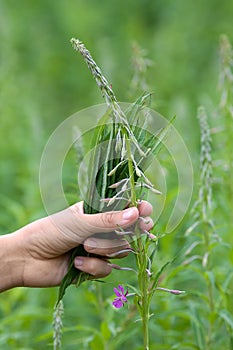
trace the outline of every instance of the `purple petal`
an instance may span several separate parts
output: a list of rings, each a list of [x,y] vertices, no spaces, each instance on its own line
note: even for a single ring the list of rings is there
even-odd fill
[[[118,290],[117,288],[114,288],[114,291],[117,297],[121,297],[122,295]]]
[[[124,294],[121,298],[122,302],[126,303],[128,301],[125,295]]]
[[[118,298],[114,299],[114,301],[112,303],[112,305],[116,308],[120,308],[124,305],[120,298]]]
[[[122,294],[123,296],[124,294],[124,289],[122,285],[118,285],[118,290],[120,290]]]

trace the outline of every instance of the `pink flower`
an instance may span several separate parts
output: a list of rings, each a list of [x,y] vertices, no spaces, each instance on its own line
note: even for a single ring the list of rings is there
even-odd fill
[[[113,306],[118,309],[124,306],[125,302],[126,304],[128,300],[127,299],[128,291],[124,292],[124,290],[123,286],[119,285],[118,288],[114,288],[114,291],[116,295],[117,296],[112,303]]]

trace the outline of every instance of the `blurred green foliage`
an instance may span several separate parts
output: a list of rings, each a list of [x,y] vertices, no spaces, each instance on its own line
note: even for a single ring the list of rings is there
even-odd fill
[[[38,173],[41,154],[49,136],[56,126],[71,114],[85,107],[103,102],[101,96],[82,59],[73,52],[69,41],[71,37],[77,37],[84,41],[110,81],[119,100],[130,102],[137,96],[128,89],[133,75],[131,45],[135,40],[146,51],[153,64],[149,69],[147,79],[150,90],[154,92],[152,106],[168,118],[177,114],[176,126],[187,143],[195,169],[195,179],[198,183],[199,145],[199,133],[196,111],[199,104],[204,104],[213,116],[220,99],[217,88],[220,65],[218,48],[220,34],[225,33],[233,41],[232,24],[233,2],[226,0],[168,1],[131,0],[125,1],[63,0],[53,1],[39,0],[0,0],[0,159],[0,234],[6,234],[33,220],[46,214],[41,201],[38,180]],[[97,291],[99,287],[91,284],[76,290],[71,288],[65,300],[65,318],[64,349],[140,349],[140,324],[135,322],[135,309],[115,311],[109,306],[113,287],[110,276],[104,291]],[[177,300],[176,296],[162,295],[157,297],[153,305],[154,319],[151,323],[152,349],[203,349],[203,331],[207,305],[197,293],[204,293],[205,282],[197,270],[179,273],[181,258],[172,266],[166,278],[170,287],[187,289],[191,292]],[[3,350],[52,348],[52,312],[57,293],[56,289],[16,289],[0,295],[0,346]],[[233,305],[222,284],[226,275],[233,263],[231,250],[219,246],[213,254],[213,270],[218,281],[217,288],[224,296],[224,307],[220,316],[228,326],[219,323],[220,337],[215,334],[216,350],[233,349],[233,341],[229,336],[233,331],[232,313]],[[232,246],[231,225],[227,225],[229,207],[221,189],[221,173],[217,173],[214,187],[216,224],[219,234]],[[175,234],[163,238],[157,260],[159,265],[172,258],[187,243],[182,234],[193,220],[188,215]],[[216,157],[224,157],[221,146],[224,135],[214,136]],[[211,126],[221,127],[221,121],[215,116],[210,121]],[[114,272],[114,279],[123,281],[126,277]],[[231,280],[228,285],[233,288]]]

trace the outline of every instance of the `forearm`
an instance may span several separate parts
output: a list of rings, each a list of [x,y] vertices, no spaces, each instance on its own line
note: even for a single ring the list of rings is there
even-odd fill
[[[18,232],[1,236],[0,237],[0,262],[1,260],[0,269],[0,292],[10,289],[14,287],[21,286],[23,285],[23,277],[24,259],[21,255],[20,242],[20,238]]]

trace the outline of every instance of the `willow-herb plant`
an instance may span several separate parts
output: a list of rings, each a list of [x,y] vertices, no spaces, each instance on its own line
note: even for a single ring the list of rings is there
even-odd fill
[[[222,334],[224,328],[228,330],[228,337],[224,346],[230,349],[233,343],[232,328],[233,322],[232,315],[227,308],[227,298],[230,293],[230,286],[232,275],[232,268],[225,269],[223,277],[214,267],[215,249],[221,246],[226,252],[232,247],[227,243],[217,234],[217,226],[215,225],[214,210],[214,204],[215,200],[212,189],[214,182],[214,170],[212,156],[212,143],[211,130],[209,126],[207,113],[204,107],[199,107],[197,116],[199,121],[200,131],[200,176],[198,196],[191,213],[194,220],[193,224],[186,230],[185,236],[192,240],[192,241],[185,253],[186,260],[182,263],[192,271],[198,272],[205,282],[205,292],[196,292],[199,297],[202,304],[195,306],[195,303],[190,305],[192,316],[192,324],[196,340],[195,346],[202,350],[210,350],[219,348]],[[231,179],[230,174],[232,170],[232,135],[231,131],[233,126],[232,119],[232,87],[233,77],[232,73],[233,55],[231,46],[226,36],[221,36],[220,53],[221,63],[220,86],[221,100],[218,112],[222,115],[225,125],[224,148],[224,154],[230,155],[227,159],[228,162],[225,167],[223,179],[225,179],[223,189],[227,188],[226,198],[232,198],[231,193],[232,185],[226,185]],[[228,211],[231,204],[229,201]]]
[[[217,322],[220,328],[220,320],[219,316],[221,312],[221,294],[217,295],[218,285],[217,277],[212,270],[212,263],[211,258],[214,248],[221,242],[216,232],[213,220],[212,206],[213,202],[212,193],[212,180],[213,176],[212,153],[212,141],[206,112],[204,107],[199,107],[197,116],[199,121],[200,131],[201,136],[200,141],[200,182],[199,186],[198,197],[192,209],[192,215],[194,222],[186,231],[185,236],[192,236],[192,242],[185,253],[186,260],[183,263],[184,266],[188,266],[192,271],[194,261],[201,263],[196,265],[194,271],[198,271],[203,276],[206,283],[206,294],[200,292],[200,296],[207,305],[208,313],[203,321],[194,305],[191,305],[192,316],[198,320],[196,323],[192,322],[198,348],[208,350],[212,349],[214,344],[214,328]]]
[[[227,206],[228,210],[230,208],[232,209],[227,211],[231,213],[233,209],[233,183],[232,179],[233,175],[233,159],[232,144],[233,122],[233,49],[229,39],[226,35],[221,35],[220,40],[220,60],[221,64],[219,78],[219,82],[218,86],[220,94],[220,99],[218,111],[218,119],[222,120],[223,124],[224,137],[222,141],[223,144],[221,158],[224,159],[223,170],[223,175],[224,185],[221,190],[226,191],[226,197],[228,201]],[[232,215],[227,216],[232,228],[233,228],[233,224]]]
[[[145,175],[145,170],[151,162],[151,158],[157,154],[170,127],[170,123],[155,135],[146,130],[147,115],[140,113],[150,95],[149,93],[142,96],[124,112],[121,108],[110,85],[105,78],[89,52],[81,41],[74,39],[70,39],[74,49],[82,55],[96,82],[101,91],[106,103],[106,111],[92,132],[92,140],[89,150],[92,150],[88,172],[89,176],[87,193],[84,199],[84,212],[89,214],[122,209],[128,206],[137,206],[144,192],[149,190],[156,194],[160,193]],[[115,289],[116,297],[112,305],[118,308],[123,306],[129,296],[133,295],[139,310],[141,317],[145,350],[149,350],[149,337],[148,326],[150,315],[150,301],[157,289],[177,294],[183,293],[182,291],[172,290],[157,287],[160,275],[168,263],[163,266],[155,275],[151,270],[153,258],[157,247],[157,237],[148,232],[141,232],[137,222],[132,231],[125,231],[120,227],[114,232],[118,235],[130,239],[131,248],[129,249],[136,258],[138,286],[133,288],[133,293],[129,294],[121,284]],[[60,286],[56,308],[58,308],[68,286],[75,281],[77,287],[84,281],[93,277],[74,268],[73,261],[76,255],[87,255],[82,245],[72,250],[68,271]],[[125,269],[115,265],[111,265],[118,269]]]

